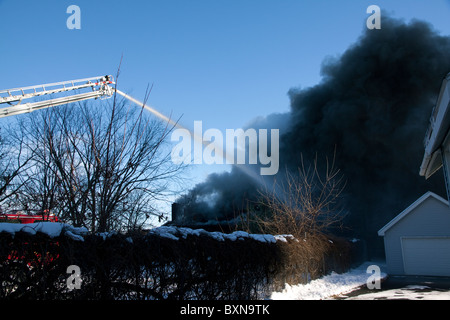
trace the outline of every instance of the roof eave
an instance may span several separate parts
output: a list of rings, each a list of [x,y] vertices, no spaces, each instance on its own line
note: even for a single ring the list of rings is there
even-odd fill
[[[440,196],[430,191],[429,191],[423,195],[415,201],[409,206],[399,214],[396,216],[383,227],[378,231],[378,236],[384,236],[387,230],[388,230],[396,224],[402,219],[406,216],[418,206],[423,202],[430,197],[432,197],[436,199],[444,204],[448,206],[449,202]]]
[[[448,134],[450,127],[450,72],[443,80],[435,108],[432,115],[432,121],[427,133],[425,145],[425,152],[419,172],[420,175],[427,178],[433,174],[436,170],[440,168],[441,164],[438,162],[442,160],[437,156],[436,152],[440,152],[441,147]],[[437,159],[438,163],[434,163]]]

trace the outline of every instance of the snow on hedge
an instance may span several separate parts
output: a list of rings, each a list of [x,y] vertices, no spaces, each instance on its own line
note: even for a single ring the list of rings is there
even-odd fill
[[[174,240],[178,240],[181,238],[186,239],[188,235],[196,236],[205,235],[213,238],[218,241],[223,241],[227,240],[234,241],[247,239],[247,238],[262,242],[270,243],[274,243],[278,241],[287,242],[288,239],[294,239],[293,235],[280,235],[256,234],[252,234],[242,231],[236,231],[229,234],[218,232],[209,232],[203,229],[194,229],[182,227],[168,226],[163,226],[149,230],[149,233]],[[57,237],[61,235],[67,236],[75,240],[84,241],[83,235],[87,234],[88,230],[84,227],[78,228],[65,223],[55,222],[38,222],[29,224],[5,223],[0,223],[0,233],[5,232],[14,236],[16,232],[24,232],[34,236],[37,232],[46,234],[51,238]],[[105,239],[118,233],[114,231],[109,232],[97,233],[97,235]]]
[[[88,232],[86,228],[79,227],[81,228],[74,227],[68,224],[56,222],[38,222],[34,223],[27,224],[7,223],[0,223],[0,233],[5,232],[10,234],[14,237],[16,232],[23,232],[32,235],[34,235],[39,232],[47,235],[51,238],[54,238],[63,235],[67,236],[75,240],[84,241],[83,235]]]
[[[280,241],[287,242],[287,239],[294,239],[293,235],[279,235],[257,234],[253,234],[242,231],[236,231],[229,234],[218,232],[209,232],[203,229],[194,229],[182,227],[168,226],[162,226],[157,228],[150,230],[149,234],[156,234],[156,235],[174,240],[178,240],[181,238],[186,239],[188,235],[196,236],[205,235],[213,238],[218,241],[223,241],[227,240],[234,241],[247,239],[251,239],[262,242],[270,243],[274,243]]]

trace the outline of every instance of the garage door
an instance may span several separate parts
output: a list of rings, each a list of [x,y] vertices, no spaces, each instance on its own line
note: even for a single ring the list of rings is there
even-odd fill
[[[402,238],[402,247],[404,268],[405,274],[410,275],[448,276],[450,276],[450,237],[417,237],[415,238]]]

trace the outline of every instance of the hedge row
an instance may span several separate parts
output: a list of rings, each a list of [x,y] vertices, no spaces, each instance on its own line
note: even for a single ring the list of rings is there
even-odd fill
[[[349,248],[346,242],[323,239],[320,255],[312,255],[307,245],[309,239],[303,240],[288,239],[284,241],[268,242],[259,241],[250,237],[236,241],[225,239],[220,241],[205,234],[190,234],[175,240],[155,233],[130,235],[122,235],[118,234],[106,237],[95,235],[85,235],[83,242],[64,235],[53,238],[39,232],[33,235],[17,231],[14,236],[7,233],[0,233],[0,299],[123,299],[128,300],[155,299],[244,300],[265,298],[269,292],[275,288],[279,289],[287,282],[297,282],[306,278],[307,273],[313,278],[331,270],[345,270],[348,266],[348,256]],[[80,271],[80,279],[68,272],[68,266],[77,265]],[[77,288],[70,289],[75,283]],[[327,244],[323,250],[323,242]]]

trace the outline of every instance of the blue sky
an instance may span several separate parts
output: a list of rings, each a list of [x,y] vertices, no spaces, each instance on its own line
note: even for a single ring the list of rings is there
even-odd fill
[[[180,119],[183,126],[192,127],[194,120],[202,120],[204,128],[242,128],[256,117],[289,110],[288,89],[295,87],[309,87],[320,82],[320,66],[325,57],[339,55],[359,37],[369,16],[366,12],[368,6],[374,4],[395,17],[408,21],[414,18],[428,21],[444,35],[450,35],[450,0],[343,1],[255,0],[77,1],[44,1],[0,0],[0,89],[4,89],[116,73],[122,54],[123,58],[119,88],[142,101],[148,84],[154,84],[148,103],[163,113]],[[67,7],[74,4],[81,8],[81,30],[70,30],[66,27]],[[210,172],[219,168],[204,166],[196,169],[193,182],[201,181]]]

